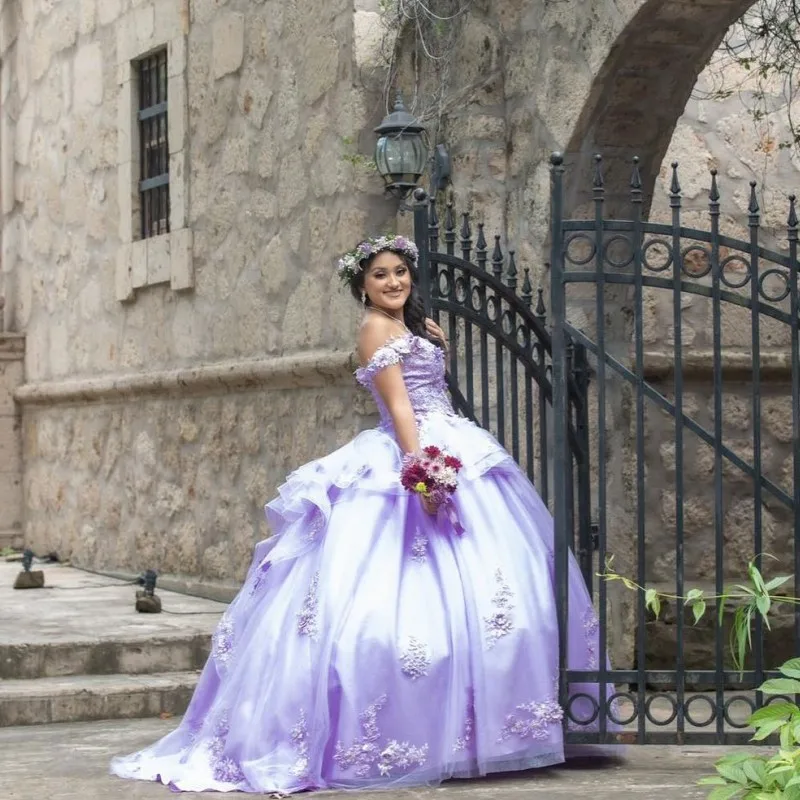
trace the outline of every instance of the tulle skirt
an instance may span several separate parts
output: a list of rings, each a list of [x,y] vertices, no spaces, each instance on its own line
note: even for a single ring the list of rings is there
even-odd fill
[[[558,631],[554,589],[552,519],[534,487],[492,436],[463,418],[432,413],[421,427],[422,442],[441,446],[464,462],[453,506],[465,531],[459,536],[446,517],[432,517],[398,484],[401,452],[391,434],[379,429],[364,432],[343,448],[292,473],[265,510],[275,535],[257,545],[245,584],[224,615],[214,635],[212,652],[180,727],[141,752],[114,759],[111,771],[120,777],[161,781],[176,790],[284,793],[327,788],[390,788],[548,765],[564,761],[562,710],[557,703]],[[569,648],[571,667],[596,669],[598,660],[597,620],[577,565],[571,562]],[[581,697],[572,706],[573,717],[590,718],[592,701]],[[573,686],[572,691],[597,696],[596,686]]]

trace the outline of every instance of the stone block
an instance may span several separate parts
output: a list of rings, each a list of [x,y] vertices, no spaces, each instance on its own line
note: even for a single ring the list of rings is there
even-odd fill
[[[120,246],[117,252],[115,279],[115,296],[118,302],[128,302],[134,298],[134,290],[132,280],[132,251],[133,247],[131,243],[125,243]]]
[[[119,213],[118,228],[118,235],[121,243],[127,244],[133,241],[134,219],[134,191],[135,183],[132,178],[133,164],[129,162],[117,166],[117,192]]]
[[[188,191],[185,169],[186,152],[179,152],[171,155],[169,168],[170,176],[170,229],[174,231],[186,226],[188,219],[188,212],[187,205]]]
[[[132,79],[132,69],[129,63],[120,66],[120,70],[127,73],[128,80],[118,85],[117,106],[117,165],[138,163],[140,142],[137,115],[137,82]]]
[[[170,281],[171,266],[170,259],[170,237],[169,233],[146,239],[147,247],[147,284],[151,285],[168,282]]]
[[[225,13],[215,20],[212,27],[212,74],[215,80],[236,71],[242,66],[244,52],[244,15],[236,13]]]
[[[171,78],[180,76],[185,74],[187,61],[187,38],[183,35],[178,35],[171,39],[168,44],[167,61],[168,75]]]
[[[147,285],[147,240],[140,240],[131,243],[131,284],[134,289],[140,288]]]
[[[73,93],[75,110],[84,111],[101,105],[103,101],[104,75],[104,69],[101,46],[99,42],[93,42],[79,48],[75,57],[73,68]]]
[[[183,151],[185,147],[188,127],[188,106],[185,76],[179,75],[168,79],[168,101],[169,105],[168,128],[169,150],[171,154]]]
[[[171,233],[171,263],[172,267],[171,280],[171,288],[176,291],[194,288],[193,247],[192,231],[188,228],[180,229]]]

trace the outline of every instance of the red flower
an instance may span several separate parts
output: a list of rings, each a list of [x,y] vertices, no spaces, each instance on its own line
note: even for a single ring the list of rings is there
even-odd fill
[[[453,456],[445,455],[444,462],[447,467],[452,468],[458,471],[463,467],[462,462],[457,458]]]
[[[432,458],[438,458],[441,454],[441,450],[435,446],[431,445],[424,448],[423,452]]]

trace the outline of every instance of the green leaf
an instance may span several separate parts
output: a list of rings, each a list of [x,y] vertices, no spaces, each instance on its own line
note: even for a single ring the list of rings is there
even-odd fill
[[[723,785],[727,786],[728,785],[724,778],[717,776],[706,776],[697,781],[697,785]]]
[[[708,800],[731,800],[739,795],[743,788],[740,786],[721,786],[714,789],[708,796]]]
[[[713,789],[708,796],[708,800],[733,800],[733,798],[740,797],[744,787],[727,785],[725,786],[720,786]]]
[[[784,675],[790,678],[795,678],[800,679],[800,658],[793,658],[786,662],[781,666],[779,667],[779,671]]]
[[[761,741],[781,729],[784,725],[788,724],[785,720],[775,719],[760,724],[755,733],[751,738],[752,741]]]
[[[696,625],[702,618],[706,610],[706,604],[705,600],[700,599],[692,604],[692,609],[694,616],[694,624]]]
[[[699,589],[695,588],[690,590],[687,594],[685,598],[685,603],[690,604],[697,600],[702,599],[703,595],[703,591]]]
[[[776,695],[789,695],[800,694],[800,680],[788,678],[769,679],[759,687],[759,691],[765,694]]]
[[[771,592],[778,588],[790,580],[792,576],[779,576],[772,579],[765,585],[766,590]]]
[[[766,776],[767,768],[764,762],[760,759],[751,759],[742,765],[745,774],[750,781],[756,784],[760,787],[764,787],[766,780]]]
[[[781,748],[788,750],[794,743],[789,726],[782,726],[780,733],[780,740]]]
[[[720,761],[715,764],[717,771],[722,777],[731,782],[744,786],[748,783],[748,779],[745,773],[742,765],[738,764],[724,762]]]
[[[645,595],[645,602],[646,608],[652,610],[652,611],[657,620],[661,609],[661,603],[660,598],[656,590],[651,588],[646,590]]]
[[[749,718],[749,724],[754,725],[758,725],[762,722],[776,720],[788,720],[794,713],[798,712],[798,707],[793,703],[782,701],[773,703],[756,710]]]
[[[767,594],[761,594],[756,599],[756,606],[763,619],[767,623],[767,627],[769,627],[767,618],[771,605],[771,597]]]

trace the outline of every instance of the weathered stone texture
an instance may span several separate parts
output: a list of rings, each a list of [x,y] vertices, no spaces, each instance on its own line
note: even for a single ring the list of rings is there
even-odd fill
[[[290,471],[310,457],[326,454],[355,436],[360,417],[352,413],[354,386],[347,382],[317,388],[249,391],[218,396],[156,397],[129,404],[94,404],[51,409],[34,407],[26,414],[24,432],[27,453],[31,463],[26,476],[27,543],[37,551],[52,550],[79,565],[137,571],[151,567],[166,573],[190,575],[228,583],[241,580],[249,564],[253,544],[269,535],[263,508]]]
[[[21,410],[14,401],[13,394],[23,381],[24,338],[18,335],[0,333],[0,548],[21,544],[23,536],[24,505],[23,498],[23,472],[21,426]]]

